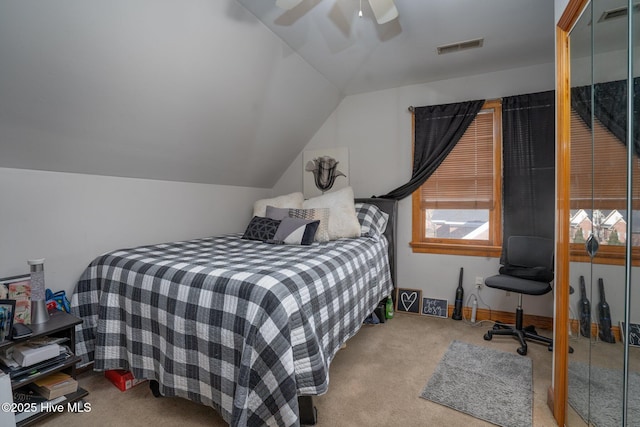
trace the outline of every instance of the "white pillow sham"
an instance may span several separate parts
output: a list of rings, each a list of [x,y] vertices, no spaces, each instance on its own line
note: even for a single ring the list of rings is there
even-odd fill
[[[253,208],[253,216],[264,217],[266,216],[266,208],[268,205],[280,208],[292,208],[299,209],[303,207],[304,195],[300,192],[296,192],[290,194],[284,195],[269,199],[260,199],[255,202]]]
[[[356,215],[353,190],[350,186],[342,189],[303,201],[303,209],[329,208],[328,234],[329,240],[335,240],[341,238],[351,238],[360,237],[361,233],[361,226]]]

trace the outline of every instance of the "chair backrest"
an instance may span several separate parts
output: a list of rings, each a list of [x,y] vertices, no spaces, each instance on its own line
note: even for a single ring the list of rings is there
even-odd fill
[[[550,239],[531,236],[509,236],[507,243],[505,260],[507,264],[514,266],[531,268],[536,267],[543,267],[553,272],[554,262],[554,241]]]

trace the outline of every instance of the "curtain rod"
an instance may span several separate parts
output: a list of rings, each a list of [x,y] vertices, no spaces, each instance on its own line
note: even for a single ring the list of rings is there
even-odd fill
[[[410,112],[414,112],[415,111],[415,107],[413,106],[409,106],[408,109]]]

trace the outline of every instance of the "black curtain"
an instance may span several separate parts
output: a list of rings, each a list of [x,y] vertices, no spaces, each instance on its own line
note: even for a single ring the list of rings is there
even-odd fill
[[[616,138],[626,145],[627,137],[627,80],[616,81],[594,84],[595,93],[593,102],[595,106],[593,114]],[[591,85],[571,88],[571,105],[587,126],[591,129]],[[635,109],[633,114],[634,126],[633,140],[635,153],[640,156],[640,126],[635,125],[640,123],[640,109]],[[634,99],[640,99],[640,78],[634,78]]]
[[[419,107],[414,108],[415,123],[414,161],[412,175],[410,181],[384,195],[377,197],[400,200],[410,195],[422,185],[433,173],[451,151],[473,121],[484,103],[484,99],[466,102],[433,106]]]
[[[509,236],[518,235],[554,238],[555,204],[555,91],[542,92],[503,98],[502,109],[503,135],[503,252]]]

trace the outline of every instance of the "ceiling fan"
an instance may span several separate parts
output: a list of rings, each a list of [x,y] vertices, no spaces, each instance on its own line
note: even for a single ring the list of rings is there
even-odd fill
[[[393,0],[369,0],[369,3],[378,24],[384,24],[398,17],[398,11]],[[276,5],[283,9],[288,10],[292,9],[304,1],[302,0],[276,0]]]

